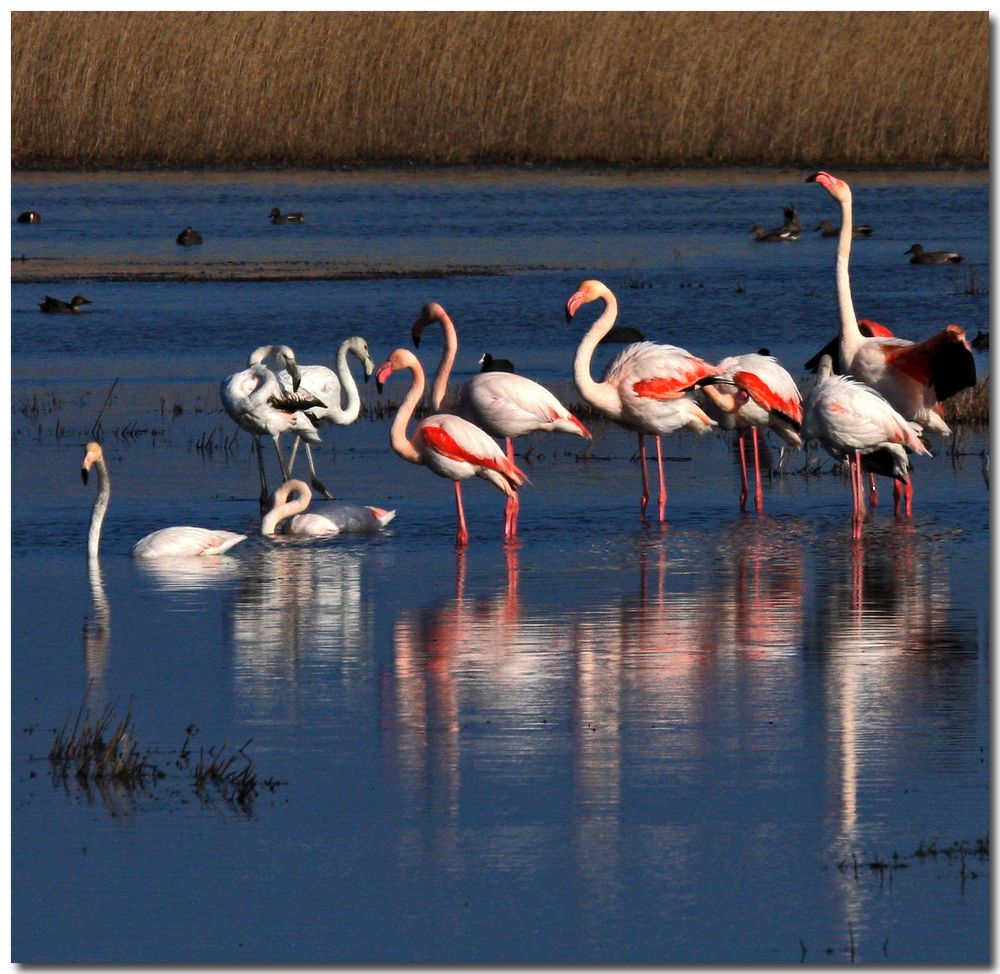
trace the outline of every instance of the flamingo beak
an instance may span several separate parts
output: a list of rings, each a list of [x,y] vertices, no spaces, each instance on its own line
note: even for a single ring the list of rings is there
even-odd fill
[[[393,370],[391,362],[387,361],[381,366],[379,368],[376,374],[376,386],[378,393],[382,393],[385,382]]]
[[[820,175],[819,170],[806,177],[805,182],[816,182],[819,175]]]
[[[375,368],[374,362],[371,358],[366,356],[363,364],[364,380],[367,384]]]
[[[297,392],[300,384],[301,378],[299,370],[296,363],[292,360],[286,360],[286,367],[292,379],[292,384],[293,392]]]
[[[413,326],[411,332],[411,337],[415,348],[419,348],[422,332],[425,326],[423,319],[419,319]]]
[[[566,319],[568,323],[585,300],[583,291],[576,291],[568,300],[565,309]]]
[[[86,463],[81,469],[81,474],[82,480],[85,485],[88,483],[89,469]]]

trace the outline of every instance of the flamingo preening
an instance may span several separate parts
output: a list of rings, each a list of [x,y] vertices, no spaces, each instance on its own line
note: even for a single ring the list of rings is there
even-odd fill
[[[284,521],[288,521],[281,530],[285,534],[298,537],[328,537],[343,533],[373,533],[393,520],[396,512],[365,505],[338,503],[324,503],[319,509],[306,513],[312,498],[310,487],[300,480],[288,480],[281,485],[274,492],[271,509],[262,517],[261,534],[267,536],[276,534]]]
[[[525,377],[507,371],[485,371],[474,376],[461,387],[454,412],[494,437],[505,437],[507,459],[514,464],[513,438],[539,431],[569,433],[590,439],[591,433],[548,389]],[[445,347],[432,388],[432,408],[442,409],[452,367],[457,356],[458,342],[457,331],[451,318],[439,303],[430,302],[425,305],[412,329],[411,336],[415,346],[419,347],[424,330],[430,324],[439,323],[443,329]],[[519,498],[516,492],[508,495],[505,516],[509,538],[516,535],[519,510]]]
[[[585,401],[618,424],[637,433],[642,477],[641,516],[644,520],[649,498],[645,438],[646,433],[655,437],[659,479],[658,511],[660,523],[664,522],[667,491],[659,436],[684,429],[704,434],[717,425],[706,413],[692,395],[695,389],[719,374],[719,369],[679,347],[646,341],[627,345],[609,364],[601,381],[596,383],[591,375],[591,360],[596,347],[613,326],[617,315],[617,300],[609,288],[598,280],[583,281],[566,302],[566,318],[570,321],[581,306],[596,300],[604,300],[604,310],[581,340],[574,361],[574,378],[578,391]],[[706,394],[724,408],[723,402],[714,389],[704,386]]]
[[[224,379],[220,387],[220,397],[226,413],[243,429],[252,434],[258,461],[261,489],[260,501],[261,511],[266,509],[269,494],[260,439],[265,434],[272,438],[284,481],[290,478],[279,444],[279,436],[291,430],[311,444],[321,442],[315,426],[305,411],[312,407],[322,407],[326,404],[312,396],[298,393],[300,379],[293,351],[286,345],[266,345],[258,348],[249,356],[247,368]],[[291,378],[292,392],[284,389],[276,374],[263,363],[273,354],[278,368],[286,368]]]
[[[370,354],[367,341],[362,336],[352,336],[341,343],[337,354],[336,371],[321,365],[298,365],[299,387],[303,393],[317,399],[317,404],[303,410],[317,429],[323,423],[349,425],[358,419],[361,404],[357,385],[349,367],[347,357],[350,353],[362,363],[365,383],[370,378],[375,366]],[[313,487],[328,500],[334,499],[317,476],[310,445],[309,430],[304,437],[297,428],[288,464],[288,475],[292,472],[299,443],[304,442]],[[283,370],[277,375],[283,389],[294,391],[293,378],[289,370]]]
[[[245,539],[246,535],[226,531],[187,526],[172,526],[155,531],[139,540],[132,549],[133,556],[137,558],[197,556],[222,554]],[[98,556],[101,527],[110,499],[110,479],[102,447],[95,441],[87,443],[81,471],[84,484],[88,482],[89,472],[92,467],[97,468],[98,492],[92,512],[88,538],[88,555],[92,560]]]
[[[376,371],[376,388],[381,392],[388,377],[394,372],[409,370],[412,374],[411,386],[398,409],[390,430],[390,442],[394,451],[406,461],[428,467],[432,472],[454,482],[458,526],[456,537],[456,546],[463,547],[468,544],[468,532],[462,504],[460,481],[476,476],[488,481],[509,497],[527,480],[526,475],[507,457],[488,433],[459,416],[447,414],[434,414],[420,421],[414,429],[412,436],[407,436],[407,426],[423,394],[426,380],[418,358],[407,349],[399,348]],[[505,526],[505,537],[512,537],[511,515],[508,508]]]

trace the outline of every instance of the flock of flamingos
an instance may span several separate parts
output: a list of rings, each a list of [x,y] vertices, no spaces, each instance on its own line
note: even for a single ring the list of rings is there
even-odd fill
[[[676,346],[643,341],[626,346],[609,365],[601,381],[593,380],[590,363],[595,349],[616,323],[617,303],[614,294],[598,280],[585,280],[565,302],[568,320],[585,304],[601,300],[605,308],[581,340],[573,363],[574,380],[581,397],[598,412],[638,435],[642,481],[641,514],[644,519],[650,496],[645,436],[654,437],[658,469],[658,518],[663,523],[667,498],[660,437],[681,429],[704,433],[716,427],[738,431],[742,476],[740,507],[745,508],[749,493],[745,440],[750,434],[756,477],[754,503],[759,512],[763,506],[757,430],[770,427],[791,448],[816,439],[836,458],[849,464],[855,537],[865,516],[864,472],[875,490],[875,474],[892,478],[896,515],[912,516],[912,487],[908,454],[930,455],[923,432],[947,436],[951,432],[942,417],[941,401],[977,381],[973,356],[963,330],[954,324],[918,343],[895,337],[884,327],[855,317],[849,279],[849,257],[853,233],[851,192],[847,183],[822,170],[810,176],[840,204],[842,216],[835,264],[841,332],[815,359],[817,380],[804,401],[791,375],[766,351],[735,355],[713,365]],[[505,539],[517,535],[519,489],[528,479],[515,462],[513,438],[537,431],[559,431],[590,438],[590,432],[551,392],[530,379],[506,371],[479,372],[463,386],[453,412],[441,412],[458,345],[455,326],[441,305],[429,303],[411,330],[416,347],[427,325],[441,324],[445,348],[430,394],[434,413],[406,432],[426,387],[420,360],[407,348],[398,348],[376,369],[364,338],[348,338],[339,349],[336,372],[322,366],[298,366],[291,348],[281,345],[262,346],[250,356],[247,368],[222,381],[221,396],[226,413],[253,437],[260,472],[262,534],[331,535],[344,531],[375,531],[393,519],[394,511],[334,502],[317,475],[311,449],[321,423],[347,424],[358,418],[361,403],[346,360],[349,353],[362,362],[366,379],[374,372],[379,392],[394,372],[410,372],[410,386],[391,424],[390,445],[401,458],[454,482],[458,547],[469,543],[460,483],[474,476],[490,482],[506,496]],[[155,531],[133,546],[134,557],[212,555],[224,553],[247,536],[231,532],[178,525]],[[99,488],[91,519],[88,553],[97,556],[101,525],[111,493],[108,472],[99,443],[87,444],[82,477],[96,467]],[[290,476],[300,439],[304,445],[313,486],[328,502],[308,513],[313,491]],[[284,480],[273,495],[268,492],[261,438],[272,437]],[[289,431],[295,438],[287,466],[278,440]],[[493,438],[506,438],[505,452]],[[277,370],[264,364],[273,357]]]

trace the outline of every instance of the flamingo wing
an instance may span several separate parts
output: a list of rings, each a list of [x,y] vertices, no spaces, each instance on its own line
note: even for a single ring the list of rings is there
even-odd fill
[[[914,379],[924,386],[933,386],[937,400],[943,400],[976,383],[976,370],[974,356],[965,336],[965,332],[958,325],[950,324],[940,332],[921,342],[902,345],[885,345],[886,364]]]
[[[532,380],[511,373],[489,372],[477,375],[464,385],[457,409],[458,414],[465,416],[493,435],[515,437],[540,429],[558,428],[568,432],[575,432],[589,438],[589,432],[549,390]]]
[[[237,544],[246,539],[246,535],[228,531],[214,530],[188,526],[177,526],[161,529],[153,532],[137,542],[132,551],[133,556],[139,558],[205,556],[222,554]]]
[[[519,485],[527,481],[527,476],[509,460],[490,436],[478,427],[457,416],[439,414],[428,418],[419,426],[417,432],[428,449],[438,456],[454,463],[466,463],[477,469],[493,470],[513,483]]]

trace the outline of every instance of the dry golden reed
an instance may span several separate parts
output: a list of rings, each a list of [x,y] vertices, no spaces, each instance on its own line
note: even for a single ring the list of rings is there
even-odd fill
[[[763,13],[661,12],[479,12],[456,13],[16,12],[12,14],[12,154],[14,167],[326,165],[407,161],[432,164],[496,162],[913,166],[988,164],[989,28],[987,12]]]

